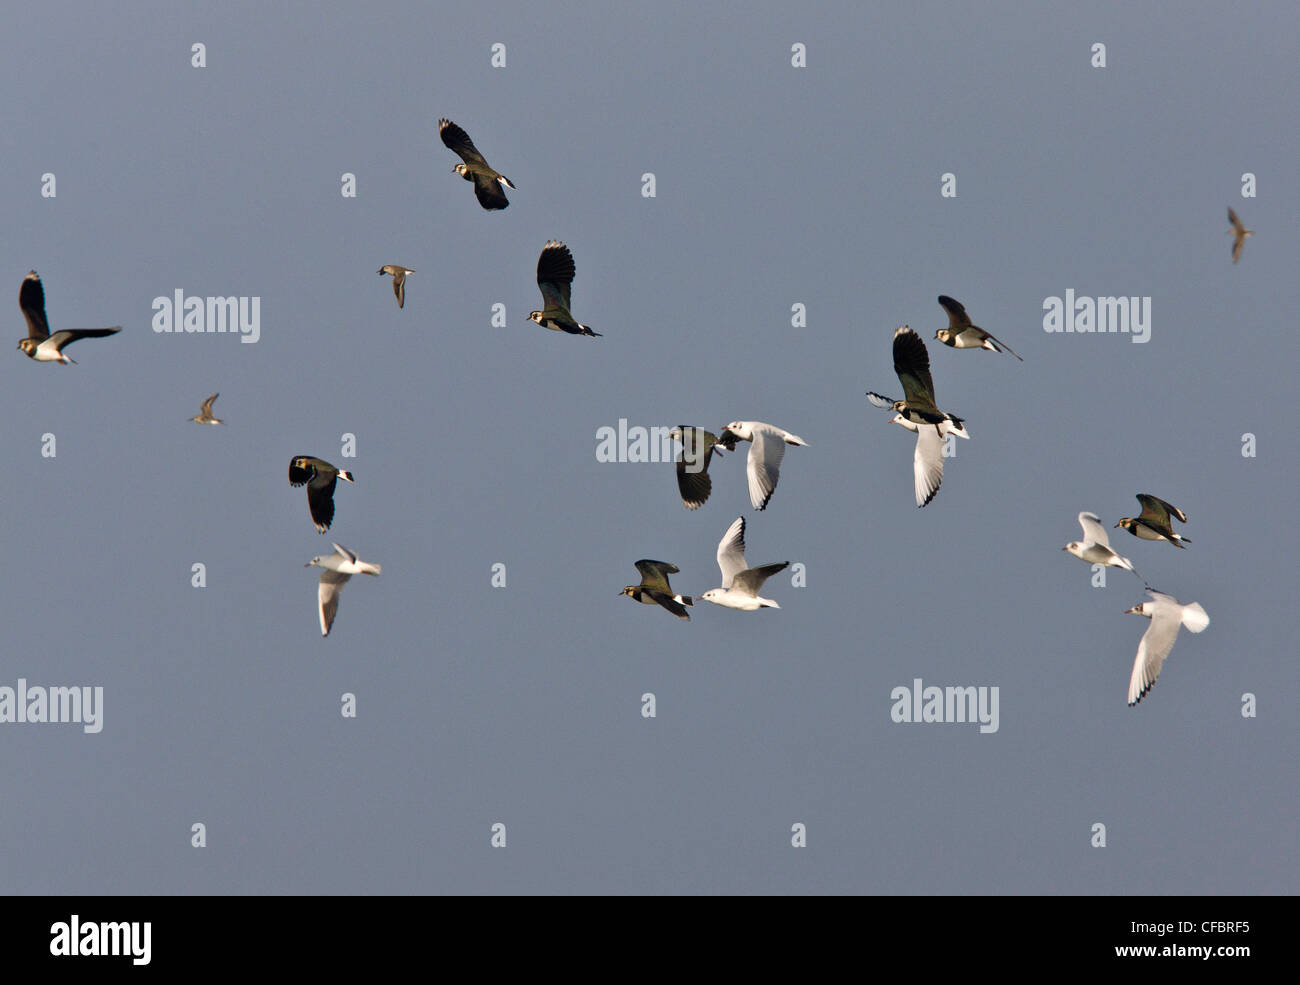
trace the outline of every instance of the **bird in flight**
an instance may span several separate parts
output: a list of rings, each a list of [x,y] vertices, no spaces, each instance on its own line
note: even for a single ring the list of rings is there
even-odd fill
[[[894,410],[897,416],[891,420],[918,434],[914,454],[914,490],[918,507],[926,506],[937,493],[942,477],[942,445],[948,433],[969,439],[962,419],[939,410],[936,404],[926,347],[917,334],[905,325],[895,330],[892,345],[894,368],[904,391],[904,400],[895,400],[870,390],[866,395],[875,407]]]
[[[738,517],[726,531],[718,546],[717,558],[722,578],[722,587],[705,591],[700,598],[718,605],[743,611],[754,611],[764,607],[781,608],[776,601],[758,596],[765,581],[788,566],[790,562],[773,563],[749,569],[744,556],[745,548],[744,536],[746,523],[744,517]]]
[[[692,597],[674,593],[669,584],[668,575],[680,572],[676,566],[666,562],[644,559],[634,563],[642,578],[640,584],[625,587],[620,594],[628,596],[641,603],[650,605],[657,604],[679,618],[690,620],[685,606],[693,606]]]
[[[328,636],[337,613],[341,591],[353,574],[381,575],[381,565],[361,561],[355,553],[335,543],[335,554],[319,556],[306,563],[304,567],[315,566],[323,568],[319,581],[318,592],[319,619],[323,638]]]
[[[539,257],[537,268],[537,280],[545,306],[543,311],[531,311],[528,319],[546,328],[571,334],[600,337],[602,333],[596,333],[588,326],[578,323],[570,312],[570,298],[571,286],[576,270],[572,255],[568,247],[559,240],[547,241]]]
[[[1128,704],[1133,707],[1152,688],[1175,641],[1180,628],[1184,626],[1193,633],[1200,633],[1209,625],[1210,619],[1200,603],[1181,604],[1174,597],[1148,588],[1152,600],[1126,610],[1125,614],[1139,614],[1152,621],[1140,641],[1132,670],[1128,692]]]
[[[765,509],[773,495],[779,479],[780,466],[785,452],[785,445],[808,446],[802,438],[776,426],[757,421],[733,421],[726,426],[723,433],[730,433],[736,439],[752,442],[747,459],[747,475],[751,504],[754,509],[761,511]]]
[[[681,443],[683,448],[676,461],[676,473],[679,492],[684,505],[689,510],[696,510],[706,502],[711,492],[711,479],[706,471],[715,452],[720,458],[723,450],[734,451],[737,439],[729,430],[723,429],[722,434],[717,436],[703,428],[680,426],[669,431],[669,437]]]
[[[980,327],[973,325],[962,304],[951,297],[940,295],[938,301],[948,313],[949,326],[936,332],[936,338],[945,345],[959,349],[972,348],[982,348],[992,351],[1009,353],[1023,362],[1023,358]]]
[[[292,459],[289,466],[288,474],[290,485],[297,487],[305,484],[310,513],[318,533],[324,533],[332,522],[334,511],[333,495],[337,479],[341,478],[348,482],[354,482],[354,476],[348,471],[338,469],[321,459],[307,456],[300,456]]]
[[[1080,512],[1077,517],[1083,531],[1083,539],[1065,545],[1062,549],[1089,564],[1097,564],[1120,567],[1130,571],[1137,577],[1142,578],[1129,560],[1119,555],[1109,546],[1108,536],[1097,515],[1090,512]]]
[[[1190,540],[1173,531],[1171,524],[1171,515],[1183,523],[1187,523],[1187,517],[1180,509],[1156,497],[1146,494],[1137,494],[1137,498],[1143,510],[1138,518],[1124,517],[1114,526],[1124,528],[1138,538],[1151,541],[1165,540],[1177,547],[1183,548],[1185,544],[1191,544]]]
[[[17,347],[34,360],[41,362],[58,362],[65,365],[76,363],[62,352],[65,347],[80,339],[105,337],[120,332],[121,326],[96,329],[66,329],[50,334],[45,308],[45,298],[42,282],[36,271],[32,270],[24,278],[20,287],[19,304],[28,326],[28,337],[20,340]]]
[[[200,413],[190,420],[201,424],[216,425],[225,424],[224,420],[216,418],[212,413],[212,408],[213,404],[218,397],[220,393],[214,393],[202,402]]]
[[[501,186],[516,189],[510,180],[492,168],[463,129],[448,119],[439,119],[439,134],[443,144],[461,157],[463,163],[454,166],[453,171],[474,184],[474,191],[480,205],[486,210],[503,210],[510,204]]]
[[[1233,228],[1227,232],[1235,237],[1231,253],[1234,265],[1238,262],[1242,253],[1246,238],[1253,235],[1254,231],[1245,228],[1233,209],[1228,207],[1228,218]]]
[[[377,271],[378,275],[390,274],[393,278],[392,286],[399,308],[404,308],[404,302],[405,290],[404,285],[406,276],[415,271],[397,264],[386,264]]]

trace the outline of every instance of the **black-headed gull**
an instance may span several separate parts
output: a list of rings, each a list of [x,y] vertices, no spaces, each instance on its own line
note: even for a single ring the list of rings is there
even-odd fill
[[[807,442],[798,436],[772,425],[757,421],[732,421],[724,429],[738,439],[752,442],[747,459],[748,485],[752,508],[763,511],[772,497],[779,479],[780,465],[785,452],[785,445],[807,446]]]
[[[337,613],[342,588],[354,574],[381,575],[381,565],[361,561],[355,553],[335,543],[335,554],[315,557],[303,566],[317,566],[324,569],[320,576],[318,591],[319,614],[322,637],[328,636]]]
[[[1130,571],[1137,577],[1142,578],[1129,560],[1121,556],[1109,546],[1108,536],[1097,515],[1090,512],[1080,512],[1077,517],[1083,532],[1083,539],[1066,545],[1061,549],[1088,563],[1120,567]]]
[[[1128,704],[1133,707],[1153,686],[1182,626],[1194,633],[1200,633],[1209,625],[1210,619],[1200,603],[1181,604],[1174,597],[1148,588],[1148,594],[1153,600],[1125,610],[1126,614],[1139,614],[1151,620],[1151,624],[1140,640],[1131,676],[1128,692]]]
[[[744,535],[746,523],[744,517],[738,517],[727,530],[718,546],[717,559],[722,574],[722,588],[705,591],[700,598],[718,605],[742,611],[753,611],[764,607],[781,608],[776,601],[758,596],[764,582],[770,577],[787,567],[790,562],[773,563],[754,568],[748,568],[744,556],[745,546]]]

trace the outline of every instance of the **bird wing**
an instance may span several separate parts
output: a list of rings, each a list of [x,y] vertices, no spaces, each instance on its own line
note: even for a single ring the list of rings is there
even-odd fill
[[[69,329],[61,330],[50,335],[46,341],[57,351],[61,350],[76,341],[83,338],[96,338],[109,336],[120,331],[120,326],[110,327],[111,328],[93,329]]]
[[[745,519],[739,516],[727,530],[720,542],[717,551],[717,560],[722,576],[722,588],[727,589],[731,587],[736,576],[745,570],[747,566],[744,558],[745,544],[744,538],[745,528]]]
[[[947,311],[949,318],[949,327],[954,331],[959,333],[962,329],[973,325],[962,304],[953,298],[940,295],[937,302]]]
[[[317,529],[321,533],[328,529],[332,522],[335,510],[333,495],[337,480],[337,474],[330,474],[328,479],[318,471],[313,474],[312,480],[307,487],[307,495],[310,513]]]
[[[29,338],[39,342],[50,336],[45,310],[45,299],[42,282],[34,270],[23,279],[20,289],[19,304],[28,325]]]
[[[942,452],[945,439],[939,435],[938,431],[930,427],[917,428],[917,439],[914,452],[914,489],[917,506],[922,507],[928,504],[938,492],[943,476],[943,459]]]
[[[204,400],[201,406],[201,416],[210,416],[213,404],[218,397],[220,393],[215,393],[205,400]]]
[[[1023,357],[1020,356],[1004,343],[999,340],[990,333],[984,332],[985,337],[992,342],[1000,351],[1004,351],[1015,356],[1018,360],[1023,361]]]
[[[558,241],[549,241],[539,256],[537,271],[537,281],[547,308],[560,308],[567,314],[569,309],[571,284],[576,272],[572,255],[567,246]]]
[[[787,567],[790,562],[779,562],[745,570],[737,574],[731,587],[733,589],[755,597],[761,589],[764,582],[770,577]]]
[[[393,289],[400,308],[404,308],[404,288],[405,274],[400,272],[393,272]]]
[[[318,596],[320,623],[323,637],[328,635],[336,616],[339,604],[339,597],[343,587],[350,579],[351,575],[325,569],[321,574],[318,589]]]
[[[1149,592],[1157,602],[1150,625],[1140,641],[1131,676],[1128,694],[1128,703],[1133,706],[1151,689],[1159,675],[1164,661],[1174,644],[1182,618],[1182,607],[1170,597],[1156,592]]]
[[[1239,234],[1244,231],[1244,226],[1241,222],[1233,209],[1229,206],[1228,211],[1228,218],[1235,231]]]
[[[677,429],[682,446],[676,462],[676,473],[679,492],[686,508],[691,510],[698,509],[708,498],[711,492],[711,480],[707,473],[713,452],[713,445],[720,443],[712,433],[700,428],[690,427],[681,427]]]
[[[506,208],[509,204],[508,199],[497,180],[489,175],[478,172],[473,173],[474,192],[479,203],[485,210],[498,210]]]
[[[345,560],[354,564],[358,562],[358,557],[354,552],[336,543],[332,543],[336,553],[343,557]]]
[[[1170,513],[1183,522],[1188,522],[1184,513],[1176,507],[1156,497],[1146,494],[1138,494],[1137,498],[1142,507],[1142,511],[1139,520],[1155,521],[1166,527],[1170,527]]]
[[[652,590],[667,593],[670,597],[673,593],[668,580],[668,574],[678,573],[679,569],[675,565],[666,562],[645,559],[635,562],[635,566],[642,577],[641,587]]]
[[[936,408],[933,384],[929,367],[928,353],[923,342],[916,333],[907,328],[900,328],[895,333],[893,341],[894,368],[904,390],[904,399],[915,408]]]
[[[491,169],[485,158],[477,149],[465,131],[453,122],[445,118],[439,120],[439,134],[444,145],[458,154],[466,164],[472,167],[481,167]]]
[[[764,510],[773,494],[779,479],[779,468],[785,452],[785,443],[781,434],[766,426],[754,426],[753,437],[747,460],[747,475],[751,504],[755,510]]]
[[[873,406],[882,409],[891,409],[896,401],[873,391],[867,391],[866,395]]]
[[[1108,536],[1097,515],[1090,512],[1082,512],[1077,515],[1083,532],[1084,540],[1093,542],[1105,547],[1109,548]]]

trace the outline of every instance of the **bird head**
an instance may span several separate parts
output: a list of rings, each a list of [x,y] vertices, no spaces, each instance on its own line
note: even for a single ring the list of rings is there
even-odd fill
[[[543,312],[534,310],[529,313],[528,319],[539,324],[542,324]]]
[[[1135,525],[1135,520],[1132,518],[1122,518],[1115,524],[1115,528],[1123,528],[1130,531]]]
[[[945,344],[951,344],[950,340],[953,336],[951,329],[945,328],[937,330],[935,337],[936,339]]]
[[[1077,557],[1080,556],[1082,549],[1080,542],[1070,542],[1061,549],[1066,551]]]
[[[753,436],[752,431],[745,422],[736,421],[726,425],[725,429],[733,434],[740,440],[752,440]]]
[[[468,180],[472,177],[468,173],[468,167],[463,163],[459,163],[453,166],[453,172],[460,175]]]
[[[636,591],[638,586],[626,586],[620,591],[619,595],[632,596]]]
[[[1150,618],[1152,613],[1146,611],[1147,606],[1151,603],[1141,603],[1141,604],[1125,610],[1125,614],[1138,614]]]
[[[711,589],[698,596],[701,599],[713,602],[724,593],[722,589]]]

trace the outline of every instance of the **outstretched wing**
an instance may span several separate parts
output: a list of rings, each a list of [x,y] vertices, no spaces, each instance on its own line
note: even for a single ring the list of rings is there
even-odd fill
[[[1137,499],[1142,507],[1141,520],[1153,520],[1166,527],[1170,526],[1170,514],[1175,515],[1181,522],[1188,522],[1185,514],[1176,507],[1158,498],[1148,494],[1137,494]]]
[[[574,261],[569,248],[560,241],[548,241],[539,257],[537,272],[537,281],[547,308],[559,308],[568,314],[570,302],[571,284],[576,272]]]
[[[914,489],[917,506],[924,507],[935,497],[941,485],[943,476],[943,459],[942,452],[945,440],[934,427],[925,426],[917,428],[917,438],[914,454]]]
[[[508,207],[509,202],[497,179],[476,171],[473,176],[474,192],[479,203],[485,210],[499,210]]]
[[[752,595],[757,595],[765,581],[770,577],[787,567],[790,562],[781,562],[766,565],[746,570],[738,574],[734,580],[733,589]]]
[[[465,164],[475,167],[490,168],[485,158],[477,149],[465,131],[449,119],[441,118],[439,122],[439,134],[443,144],[461,157]]]
[[[679,569],[675,565],[666,562],[645,559],[635,562],[635,566],[642,577],[642,587],[669,595],[673,594],[668,579],[669,574],[678,573]]]
[[[25,276],[20,287],[19,305],[28,324],[29,338],[38,342],[42,341],[50,335],[45,310],[45,299],[42,282],[38,274],[34,270]]]
[[[324,569],[320,577],[318,595],[320,623],[323,637],[328,635],[337,614],[339,603],[339,597],[343,587],[350,579],[351,575]]]
[[[963,329],[972,325],[971,321],[961,303],[951,297],[940,295],[937,300],[947,312],[949,317],[949,327],[958,333]]]
[[[1077,518],[1081,526],[1085,542],[1089,541],[1099,544],[1104,547],[1109,547],[1108,536],[1097,515],[1090,512],[1080,512]]]
[[[916,333],[905,326],[896,330],[893,341],[894,368],[904,390],[904,399],[914,408],[936,408],[933,384],[930,372],[928,354],[925,344]]]
[[[744,556],[745,546],[744,536],[745,528],[745,520],[743,516],[733,522],[724,535],[718,546],[717,559],[722,577],[722,589],[732,588],[733,579],[747,568]]]
[[[1132,671],[1128,693],[1128,704],[1135,705],[1152,688],[1176,639],[1181,622],[1181,607],[1175,603],[1160,601],[1159,592],[1151,595],[1158,600],[1150,625],[1140,641]]]

